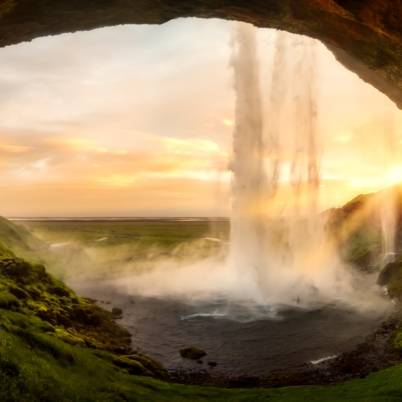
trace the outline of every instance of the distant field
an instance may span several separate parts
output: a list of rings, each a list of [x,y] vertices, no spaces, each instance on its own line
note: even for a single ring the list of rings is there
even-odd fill
[[[229,232],[229,221],[224,219],[215,220],[203,219],[153,219],[135,220],[43,220],[39,221],[32,220],[20,221],[16,222],[24,226],[38,237],[50,243],[71,241],[78,242],[86,246],[105,246],[120,245],[130,243],[140,243],[144,245],[172,248],[183,242],[190,241],[206,237],[212,237],[227,240]]]
[[[48,244],[50,248],[41,254],[44,261],[50,272],[66,281],[71,285],[73,279],[85,277],[89,278],[118,276],[122,272],[144,270],[169,259],[177,262],[202,259],[215,254],[225,249],[229,235],[230,224],[228,220],[220,219],[211,220],[205,219],[179,219],[91,220],[20,220],[15,223],[25,227],[36,237]]]

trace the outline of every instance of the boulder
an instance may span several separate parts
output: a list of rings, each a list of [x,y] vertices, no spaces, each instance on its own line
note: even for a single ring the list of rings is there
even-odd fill
[[[402,261],[397,261],[388,264],[385,266],[379,275],[378,280],[378,284],[387,288],[389,296],[394,299],[401,301],[402,299]]]
[[[180,354],[182,358],[193,360],[197,361],[201,359],[208,354],[203,350],[197,347],[193,346],[189,347],[187,347],[180,350]]]

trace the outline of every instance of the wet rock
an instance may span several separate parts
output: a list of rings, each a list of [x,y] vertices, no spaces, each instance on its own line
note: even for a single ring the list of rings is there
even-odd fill
[[[395,299],[402,300],[402,262],[398,261],[397,262],[393,262],[386,265],[381,272],[378,278],[378,284],[382,286],[386,286],[388,293],[390,297]]]
[[[87,302],[91,304],[93,304],[97,303],[98,300],[93,298],[85,297],[82,298],[82,299]]]
[[[137,375],[151,376],[156,377],[162,379],[166,379],[169,377],[167,372],[160,363],[153,359],[147,356],[143,355],[139,353],[135,353],[130,355],[115,357],[112,361],[115,365],[119,367],[127,370],[130,374]]]
[[[151,375],[151,371],[150,373],[140,362],[123,357],[118,357],[114,359],[113,360],[113,364],[114,364],[118,367],[125,369],[129,374],[138,375],[147,375],[147,376]]]
[[[180,350],[180,354],[182,358],[193,360],[199,360],[203,358],[203,357],[207,355],[207,353],[203,350],[194,346],[190,346],[192,347],[187,347]]]
[[[260,380],[258,377],[254,376],[243,376],[235,378],[234,378],[229,381],[230,386],[233,387],[247,388],[254,387],[258,387],[260,384]]]
[[[115,307],[113,307],[112,310],[112,314],[114,319],[118,319],[122,318],[122,316],[123,312],[121,308]]]
[[[152,358],[138,352],[136,352],[129,355],[125,356],[125,358],[141,363],[143,367],[144,367],[153,374],[151,375],[159,378],[166,379],[169,377],[168,373],[164,367],[159,362]]]

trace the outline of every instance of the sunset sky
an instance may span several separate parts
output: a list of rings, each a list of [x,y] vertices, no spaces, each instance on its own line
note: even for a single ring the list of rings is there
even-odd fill
[[[38,39],[31,42],[0,49],[0,215],[11,217],[49,216],[221,216],[229,213],[230,162],[234,112],[233,78],[230,62],[232,22],[187,19],[174,21],[161,26],[121,26],[80,33]],[[322,207],[341,204],[360,192],[374,191],[402,179],[402,114],[389,99],[340,65],[324,46],[320,45],[317,59],[319,130],[322,141]],[[272,60],[272,50],[275,34],[273,30],[259,30],[259,53],[267,76]]]

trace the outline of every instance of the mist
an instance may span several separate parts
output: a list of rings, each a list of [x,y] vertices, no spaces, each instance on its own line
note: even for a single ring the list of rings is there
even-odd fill
[[[89,287],[100,282],[123,294],[150,297],[179,299],[189,303],[222,300],[227,305],[234,303],[250,306],[290,306],[309,309],[328,304],[336,304],[364,312],[387,310],[389,304],[382,289],[377,285],[375,275],[364,275],[353,269],[340,257],[338,245],[326,228],[328,216],[319,211],[321,163],[324,144],[319,128],[318,94],[316,86],[317,65],[315,56],[316,40],[304,37],[296,37],[283,32],[275,32],[275,42],[271,68],[266,68],[260,60],[259,53],[264,51],[264,44],[259,41],[256,28],[247,24],[239,23],[233,27],[229,68],[233,78],[233,90],[235,94],[235,117],[230,168],[232,175],[230,237],[211,236],[183,243],[167,253],[156,244],[147,246],[146,250],[140,245],[133,244],[98,247],[108,237],[99,237],[97,247],[85,246],[74,241],[55,245],[59,271],[73,287],[87,292]],[[392,257],[395,232],[392,200],[389,196],[381,211],[381,219],[384,256]]]

